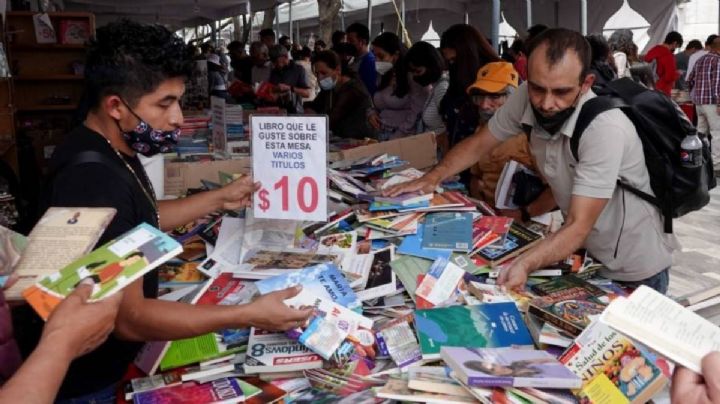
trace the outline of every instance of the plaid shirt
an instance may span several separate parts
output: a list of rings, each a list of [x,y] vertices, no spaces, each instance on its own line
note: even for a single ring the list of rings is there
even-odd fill
[[[691,89],[691,99],[697,105],[720,105],[720,54],[711,52],[701,57],[696,63],[687,81]]]

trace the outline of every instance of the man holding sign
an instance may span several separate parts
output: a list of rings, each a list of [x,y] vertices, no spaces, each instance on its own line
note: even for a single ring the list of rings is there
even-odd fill
[[[253,210],[255,218],[263,218],[323,221],[327,220],[326,154],[327,148],[327,116],[264,116],[252,115],[250,119],[252,142],[253,164],[253,176],[262,186],[256,193]]]

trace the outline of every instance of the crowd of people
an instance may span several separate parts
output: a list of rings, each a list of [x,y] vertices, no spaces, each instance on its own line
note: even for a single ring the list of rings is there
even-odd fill
[[[607,266],[602,275],[629,286],[646,285],[666,293],[676,238],[663,232],[662,218],[655,206],[615,185],[618,177],[649,193],[650,182],[640,141],[633,123],[619,110],[606,111],[595,118],[580,141],[577,161],[568,146],[581,107],[595,96],[593,89],[619,77],[627,77],[668,94],[682,76],[698,106],[698,114],[708,114],[699,129],[715,133],[720,111],[717,88],[720,75],[720,39],[709,37],[702,51],[694,43],[676,57],[672,54],[683,45],[682,36],[674,32],[641,58],[628,30],[618,30],[606,40],[602,35],[583,36],[572,30],[534,26],[499,55],[476,27],[458,23],[442,33],[439,50],[424,41],[407,48],[396,34],[385,32],[372,39],[366,26],[356,23],[333,35],[331,48],[317,40],[312,50],[294,45],[287,36],[276,40],[273,30],[261,30],[259,40],[250,44],[248,54],[240,42],[228,45],[228,58],[207,46],[200,51],[208,63],[209,93],[237,102],[279,105],[290,113],[326,113],[334,137],[394,139],[429,130],[446,136],[444,159],[421,178],[389,189],[390,195],[419,190],[432,191],[444,180],[460,174],[475,196],[492,202],[500,171],[508,160],[518,160],[541,175],[544,190],[519,209],[502,213],[523,220],[560,208],[566,220],[563,226],[501,272],[498,282],[508,288],[522,288],[531,271],[564,258],[582,246]],[[180,101],[194,62],[183,42],[165,28],[124,21],[101,27],[90,46],[85,73],[90,110],[84,122],[55,153],[51,164],[57,171],[44,202],[49,206],[113,206],[119,212],[99,243],[111,240],[144,221],[167,231],[218,209],[235,209],[246,206],[259,185],[246,176],[222,188],[176,200],[157,201],[136,153],[156,154],[184,121]],[[81,284],[75,294],[63,302],[45,325],[30,311],[24,325],[22,343],[26,354],[35,350],[11,379],[17,361],[2,361],[1,376],[10,379],[0,391],[0,402],[48,402],[58,393],[59,402],[112,402],[116,386],[143,341],[183,339],[223,328],[257,327],[268,330],[286,330],[304,323],[311,311],[290,308],[282,302],[300,292],[294,288],[268,294],[244,306],[199,306],[157,300],[158,275],[152,271],[113,299],[86,305],[90,285]],[[674,402],[720,402],[720,354],[711,354],[703,360],[703,377],[681,368],[676,369],[672,395]],[[76,163],[72,156],[90,150],[103,156],[100,162]],[[268,85],[270,97],[256,98],[259,86]],[[16,349],[9,341],[0,347],[4,355]],[[1,317],[3,330],[9,330],[9,318]],[[688,67],[684,77],[677,67]],[[12,335],[0,333],[7,341]]]

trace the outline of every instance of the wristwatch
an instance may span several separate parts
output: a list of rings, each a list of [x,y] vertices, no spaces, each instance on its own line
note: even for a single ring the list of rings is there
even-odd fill
[[[521,220],[524,222],[529,222],[531,219],[531,217],[528,211],[526,206],[520,208],[521,216]]]

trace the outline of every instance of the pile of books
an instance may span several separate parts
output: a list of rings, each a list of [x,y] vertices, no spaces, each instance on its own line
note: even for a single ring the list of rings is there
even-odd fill
[[[584,250],[531,274],[524,292],[509,292],[494,284],[500,270],[511,265],[519,254],[542,241],[547,227],[537,223],[519,223],[466,196],[456,182],[445,183],[433,192],[384,197],[384,188],[423,175],[394,156],[382,155],[357,161],[338,162],[328,169],[331,214],[326,222],[282,221],[253,218],[252,212],[219,212],[164,234],[144,224],[127,235],[128,240],[145,240],[131,245],[122,239],[112,242],[127,246],[120,255],[116,246],[108,245],[88,254],[95,233],[88,234],[73,258],[58,275],[46,270],[24,285],[26,297],[40,313],[47,314],[78,279],[89,274],[101,277],[110,273],[90,263],[127,261],[133,253],[142,253],[143,258],[124,263],[128,272],[99,288],[92,297],[102,299],[153,268],[159,268],[161,299],[205,305],[235,305],[249,303],[258,296],[299,284],[303,291],[285,303],[294,306],[312,306],[315,310],[307,323],[285,332],[269,332],[258,328],[221,330],[186,340],[147,343],[135,362],[137,377],[126,380],[125,399],[138,403],[177,402],[382,402],[392,400],[435,403],[498,402],[518,403],[647,402],[667,385],[674,362],[697,370],[703,352],[720,349],[720,330],[681,305],[645,287],[631,291],[597,275],[601,267]],[[89,228],[91,217],[100,229],[108,223],[114,211],[52,209],[43,223],[62,228],[74,220]],[[34,251],[46,229],[30,235],[27,251]],[[34,265],[23,256],[19,269]],[[682,330],[700,330],[694,335],[683,335]]]

